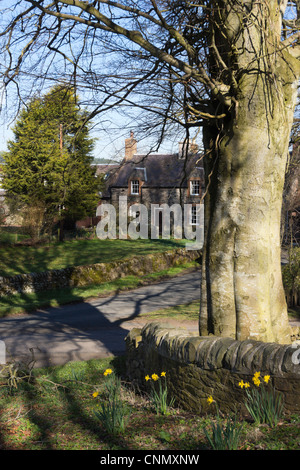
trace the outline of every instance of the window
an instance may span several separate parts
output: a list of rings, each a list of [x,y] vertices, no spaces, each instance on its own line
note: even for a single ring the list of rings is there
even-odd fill
[[[197,210],[197,206],[192,206],[191,209],[191,225],[199,225],[199,211]]]
[[[191,180],[190,183],[190,194],[193,195],[200,195],[200,180]]]
[[[139,184],[139,180],[132,180],[131,183],[131,194],[139,194],[140,185]]]

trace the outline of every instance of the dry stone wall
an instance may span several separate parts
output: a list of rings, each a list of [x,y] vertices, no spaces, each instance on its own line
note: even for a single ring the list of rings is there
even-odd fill
[[[252,379],[255,372],[272,377],[268,386],[272,386],[283,395],[285,411],[289,413],[300,412],[300,344],[282,345],[274,343],[265,343],[251,340],[243,341],[212,336],[200,337],[194,332],[182,329],[179,330],[167,324],[153,322],[146,325],[143,329],[132,329],[126,338],[126,370],[128,378],[136,384],[141,389],[147,389],[146,375],[166,371],[170,393],[181,407],[194,412],[203,413],[208,409],[207,398],[212,395],[222,411],[228,412],[237,409],[244,411],[245,390],[238,385],[241,380],[253,384]]]
[[[179,249],[160,253],[160,252],[142,256],[137,256],[122,260],[108,263],[101,263],[85,266],[76,266],[58,270],[52,270],[44,272],[24,274],[8,277],[0,277],[0,295],[11,295],[19,293],[26,293],[70,287],[83,286],[112,281],[125,276],[130,275],[141,276],[150,273],[156,272],[197,259],[201,252],[197,250],[188,250],[183,248]]]

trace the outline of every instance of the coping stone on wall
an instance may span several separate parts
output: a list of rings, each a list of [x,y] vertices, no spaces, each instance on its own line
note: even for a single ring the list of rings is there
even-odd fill
[[[274,343],[268,343],[252,340],[240,341],[230,338],[211,336],[200,337],[193,331],[172,326],[165,323],[154,322],[145,325],[142,329],[136,328],[128,333],[126,339],[126,374],[129,380],[141,390],[145,389],[145,377],[150,371],[168,370],[167,378],[171,393],[179,405],[191,411],[196,412],[207,409],[207,397],[212,394],[222,411],[234,411],[237,404],[244,406],[244,394],[239,385],[240,380],[251,381],[255,372],[260,372],[264,375],[270,375],[271,379],[270,383],[278,393],[283,395],[285,411],[289,413],[300,413],[300,344],[281,345]]]
[[[227,369],[234,373],[251,374],[255,371],[263,371],[279,377],[290,376],[300,379],[300,364],[292,360],[295,353],[295,348],[293,344],[283,345],[275,343],[267,343],[254,340],[250,340],[240,341],[230,338],[217,337],[212,335],[202,337],[193,332],[187,330],[174,328],[167,324],[157,322],[153,322],[146,325],[141,329],[140,334],[142,341],[147,347],[156,349],[158,354],[168,358],[187,363],[192,363],[205,370]]]

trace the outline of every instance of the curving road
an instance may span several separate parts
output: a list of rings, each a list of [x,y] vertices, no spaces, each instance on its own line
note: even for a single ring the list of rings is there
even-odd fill
[[[132,328],[144,325],[148,321],[138,315],[167,307],[179,305],[199,299],[200,291],[200,271],[198,271],[176,277],[161,283],[137,289],[105,298],[100,298],[35,312],[29,315],[0,319],[0,340],[4,341],[6,349],[6,361],[11,358],[25,360],[31,357],[30,348],[33,349],[37,367],[63,364],[69,361],[99,358],[125,353],[125,337]],[[198,328],[197,321],[192,326],[194,330]]]

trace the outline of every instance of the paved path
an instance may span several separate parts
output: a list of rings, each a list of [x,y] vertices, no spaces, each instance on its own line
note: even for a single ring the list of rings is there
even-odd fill
[[[0,319],[0,340],[5,341],[6,351],[6,358],[24,359],[30,357],[30,348],[33,348],[36,361],[36,367],[63,364],[69,361],[78,360],[86,360],[94,358],[101,358],[113,355],[122,354],[125,350],[125,337],[132,328],[143,326],[148,320],[138,315],[162,308],[183,304],[198,299],[200,292],[200,271],[176,277],[161,283],[141,288],[128,292],[105,298],[101,298],[45,310],[39,310],[33,314],[15,317]],[[195,330],[198,326],[196,322],[192,326]]]

